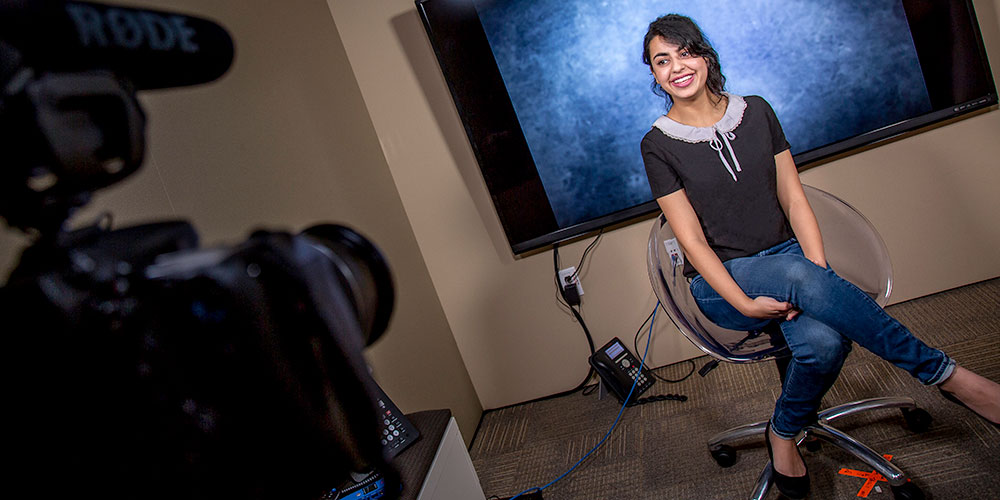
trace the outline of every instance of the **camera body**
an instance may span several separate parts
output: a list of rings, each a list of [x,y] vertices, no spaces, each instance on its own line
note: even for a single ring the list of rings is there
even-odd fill
[[[309,236],[259,231],[240,245],[199,250],[193,230],[184,223],[161,223],[115,231],[83,231],[64,249],[29,247],[0,297],[6,317],[13,320],[5,365],[17,409],[12,411],[20,478],[34,477],[30,484],[57,484],[104,492],[111,498],[189,497],[312,498],[340,481],[339,475],[380,465],[384,471],[371,396],[374,392],[360,352],[367,342],[352,299],[323,247]]]
[[[218,51],[221,26],[189,16],[79,2],[13,2],[0,11],[0,217],[35,238],[0,291],[0,312],[5,320],[3,353],[8,395],[9,450],[18,465],[10,474],[15,484],[46,496],[87,490],[109,498],[317,498],[354,472],[377,469],[385,479],[388,499],[399,492],[398,476],[386,460],[379,439],[375,388],[361,352],[386,330],[395,298],[389,268],[378,249],[361,235],[341,225],[319,224],[298,233],[258,230],[240,244],[201,249],[195,229],[184,221],[166,221],[113,230],[107,220],[76,230],[67,229],[67,220],[95,191],[118,182],[139,168],[144,150],[144,114],[135,96],[137,80],[143,89],[197,83],[216,78],[232,61],[232,42]],[[135,70],[146,59],[127,52],[144,47],[87,47],[85,40],[101,40],[93,19],[166,20],[185,29],[180,52],[159,57],[161,63],[211,60],[212,72],[195,77],[159,76],[170,72]],[[37,46],[33,33],[44,33],[86,57],[66,58],[63,52]],[[99,17],[74,25],[73,13],[87,11]]]

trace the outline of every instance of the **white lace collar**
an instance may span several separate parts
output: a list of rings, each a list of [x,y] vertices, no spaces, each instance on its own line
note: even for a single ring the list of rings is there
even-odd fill
[[[725,114],[715,125],[706,127],[696,127],[680,123],[663,115],[654,122],[653,126],[669,137],[689,143],[709,142],[716,138],[716,131],[723,134],[731,132],[737,128],[741,123],[746,106],[745,100],[739,95],[723,92],[724,96],[728,97],[728,102]]]

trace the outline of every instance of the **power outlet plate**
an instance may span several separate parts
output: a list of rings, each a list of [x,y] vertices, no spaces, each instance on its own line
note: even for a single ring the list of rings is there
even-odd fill
[[[664,246],[667,253],[675,263],[674,266],[683,266],[684,262],[684,258],[676,238],[672,238],[663,241]]]
[[[573,275],[576,271],[575,265],[570,267],[563,269],[558,272],[558,276],[560,285],[564,290],[569,285],[575,285],[578,295],[581,296],[584,294],[583,288],[578,275],[575,279]]]

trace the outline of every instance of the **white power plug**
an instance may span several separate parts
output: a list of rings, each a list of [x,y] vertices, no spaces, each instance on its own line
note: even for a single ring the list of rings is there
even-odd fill
[[[582,296],[584,293],[579,277],[573,275],[577,272],[575,266],[570,266],[570,267],[563,269],[558,272],[558,276],[560,287],[564,289],[571,285],[575,285],[578,296]]]

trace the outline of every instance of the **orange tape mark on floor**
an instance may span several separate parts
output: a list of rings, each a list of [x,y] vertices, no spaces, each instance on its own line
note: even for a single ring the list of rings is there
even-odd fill
[[[874,471],[866,472],[851,469],[843,468],[839,470],[839,474],[866,479],[865,483],[862,486],[857,495],[857,497],[866,498],[879,481],[887,482],[887,480],[880,474]],[[891,460],[893,456],[888,454],[882,456],[888,460]]]

